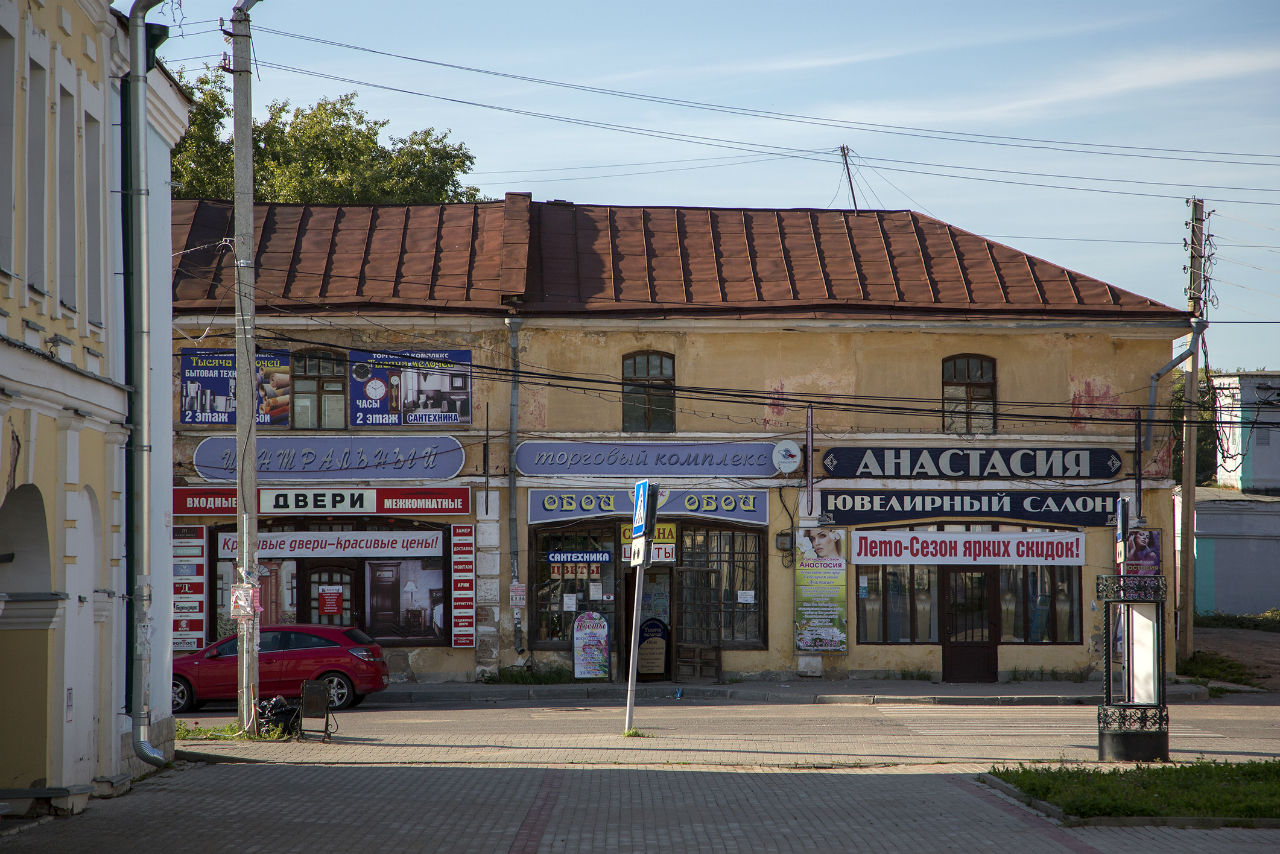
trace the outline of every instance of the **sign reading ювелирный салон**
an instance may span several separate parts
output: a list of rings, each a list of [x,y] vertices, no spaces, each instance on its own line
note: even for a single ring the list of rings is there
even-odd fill
[[[836,447],[826,449],[821,456],[821,465],[827,476],[845,478],[1006,479],[1105,479],[1119,477],[1123,464],[1120,453],[1108,448],[979,447],[959,448],[872,447]]]

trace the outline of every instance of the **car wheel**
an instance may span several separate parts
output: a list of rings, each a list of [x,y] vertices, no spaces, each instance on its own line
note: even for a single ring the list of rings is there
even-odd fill
[[[194,710],[196,706],[195,694],[189,681],[183,677],[173,675],[171,690],[171,709],[173,714],[179,714]]]
[[[329,690],[329,710],[344,710],[354,705],[356,694],[353,684],[349,678],[343,674],[336,672],[331,672],[323,675],[320,679],[325,682]]]

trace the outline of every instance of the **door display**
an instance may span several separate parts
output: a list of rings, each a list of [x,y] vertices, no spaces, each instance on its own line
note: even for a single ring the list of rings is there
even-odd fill
[[[942,639],[943,679],[949,682],[994,682],[997,678],[997,634],[993,627],[993,608],[995,601],[995,572],[983,569],[946,569],[944,576],[944,621]]]

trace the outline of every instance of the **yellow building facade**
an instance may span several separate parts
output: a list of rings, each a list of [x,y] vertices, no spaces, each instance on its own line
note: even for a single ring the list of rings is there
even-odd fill
[[[131,747],[133,723],[151,717],[127,698],[136,658],[128,647],[127,573],[142,563],[125,553],[126,495],[125,452],[129,431],[120,199],[123,148],[119,80],[129,69],[126,22],[104,2],[0,3],[0,161],[9,165],[0,181],[0,647],[8,698],[0,707],[0,798],[17,812],[78,811],[92,794],[118,794],[144,766]],[[147,87],[153,90],[146,143],[167,180],[167,153],[182,133],[188,101],[163,71],[152,71]],[[162,696],[158,718],[168,718],[168,659],[144,658],[137,677]],[[152,195],[150,217],[168,218],[167,194]],[[168,324],[168,300],[162,287],[153,322]],[[151,251],[156,259],[168,260],[168,234]],[[136,600],[145,616],[151,584],[142,584]],[[171,467],[167,440],[158,458]]]
[[[263,206],[258,219],[259,346],[289,360],[293,398],[263,430],[286,456],[319,458],[338,440],[371,450],[385,440],[457,445],[457,462],[431,475],[285,470],[259,449],[260,486],[302,494],[306,514],[261,512],[261,524],[296,531],[437,529],[446,535],[441,554],[317,556],[279,567],[282,598],[309,599],[299,574],[345,570],[351,609],[326,615],[310,600],[287,617],[360,625],[388,649],[394,678],[428,681],[484,678],[505,667],[563,667],[580,679],[626,679],[635,603],[640,603],[640,678],[669,679],[891,676],[989,682],[1043,675],[1100,677],[1105,644],[1097,578],[1115,574],[1118,514],[1150,547],[1129,569],[1173,577],[1167,378],[1156,383],[1157,408],[1146,409],[1151,382],[1189,326],[1186,314],[912,212],[642,208],[539,203],[515,192],[494,203],[403,208]],[[188,505],[186,518],[213,548],[210,529],[233,521],[204,511],[232,475],[199,459],[228,430],[208,422],[227,401],[178,369],[176,486],[205,502]],[[204,249],[174,265],[175,321],[181,331],[226,354],[232,327],[223,296],[233,279],[229,258]],[[315,490],[431,489],[466,489],[471,511],[455,519],[378,511],[351,517],[316,511]],[[230,227],[225,203],[191,201],[175,208],[174,243],[198,248]],[[649,567],[631,569],[632,490],[639,479],[656,485],[661,500]],[[448,546],[460,523],[475,536],[455,573]],[[330,423],[311,419],[327,378],[334,401]],[[429,567],[439,597],[420,602],[418,575]],[[1137,430],[1155,415],[1155,447],[1141,449]],[[190,367],[196,349],[187,345],[174,358]]]

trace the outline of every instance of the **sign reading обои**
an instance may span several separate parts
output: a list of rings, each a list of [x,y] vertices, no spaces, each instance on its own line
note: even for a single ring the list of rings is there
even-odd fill
[[[772,477],[778,473],[773,458],[774,443],[768,442],[601,442],[525,441],[516,450],[516,466],[524,475],[587,475],[704,477],[713,476],[754,477]]]

